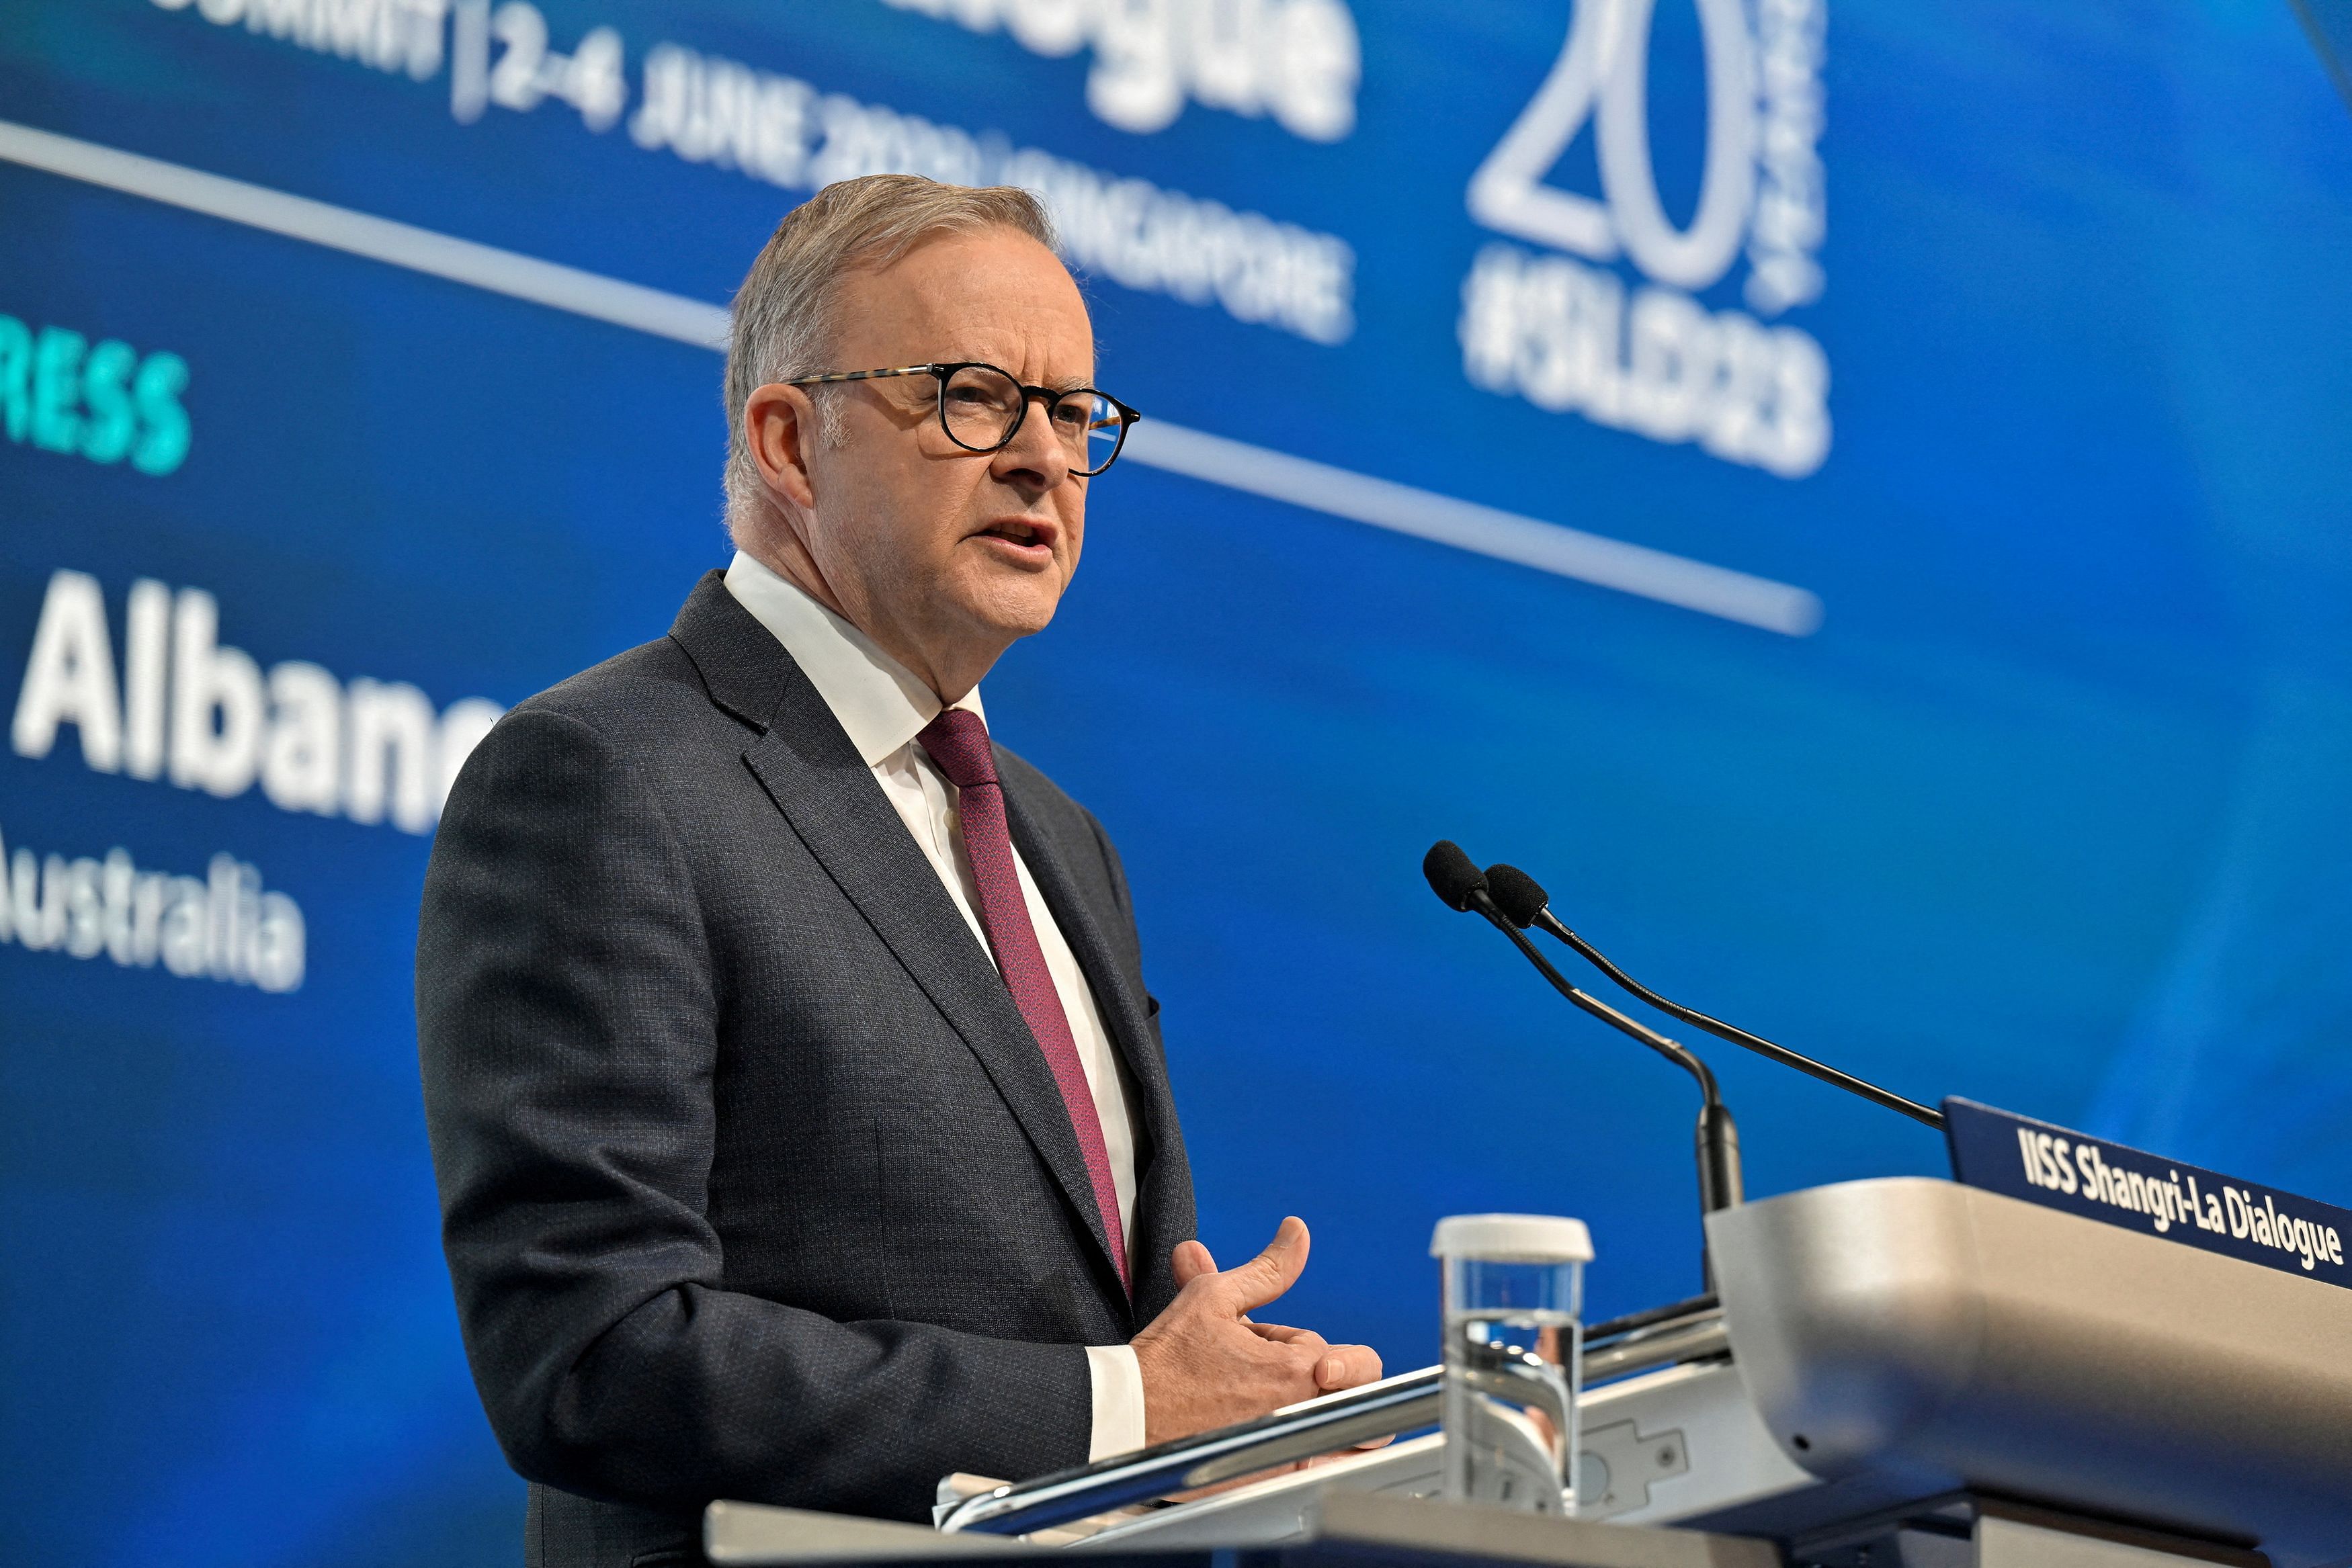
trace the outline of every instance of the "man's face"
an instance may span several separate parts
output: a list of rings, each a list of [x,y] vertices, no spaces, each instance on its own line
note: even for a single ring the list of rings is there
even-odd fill
[[[1008,643],[1047,625],[1081,555],[1087,478],[1076,476],[1040,404],[1032,403],[1013,443],[992,455],[959,447],[940,426],[936,381],[918,375],[823,387],[838,440],[803,438],[811,503],[795,520],[804,547],[846,615],[887,646],[939,667],[965,662],[964,650],[986,648],[982,667]],[[1089,384],[1094,371],[1091,324],[1073,279],[1049,249],[1013,229],[929,239],[885,269],[854,272],[840,282],[831,370],[856,371],[927,362],[985,361],[1024,383],[1059,389]]]

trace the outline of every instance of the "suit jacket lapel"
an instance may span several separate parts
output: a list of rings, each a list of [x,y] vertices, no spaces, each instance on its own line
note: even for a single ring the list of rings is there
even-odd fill
[[[1053,1072],[1001,977],[830,709],[782,648],[725,590],[721,574],[712,571],[691,595],[672,632],[702,674],[715,703],[762,731],[743,758],[798,836],[974,1053],[1089,1231],[1101,1270],[1108,1270],[1114,1300],[1122,1294],[1083,1155]]]

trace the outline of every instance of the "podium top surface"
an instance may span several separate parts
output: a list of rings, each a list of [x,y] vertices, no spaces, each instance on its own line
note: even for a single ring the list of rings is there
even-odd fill
[[[1244,1549],[1251,1562],[1281,1568],[1319,1568],[1376,1558],[1385,1568],[1460,1568],[1475,1563],[1532,1565],[1536,1568],[1780,1568],[1780,1552],[1767,1542],[1689,1531],[1582,1521],[1367,1492],[1331,1490],[1320,1497],[1307,1533],[1278,1544]],[[1205,1549],[1127,1554],[1078,1547],[1045,1548],[1002,1537],[939,1533],[924,1527],[735,1502],[718,1502],[705,1512],[705,1554],[720,1568],[787,1565],[913,1563],[1015,1559],[1137,1558],[1176,1568],[1226,1554]]]
[[[1827,1479],[1876,1471],[1918,1477],[2138,1521],[2263,1549],[2283,1565],[2326,1563],[2352,1554],[2352,1291],[1948,1181],[1905,1176],[1808,1189],[1710,1215],[1707,1230],[1736,1367],[1767,1429],[1796,1465]]]

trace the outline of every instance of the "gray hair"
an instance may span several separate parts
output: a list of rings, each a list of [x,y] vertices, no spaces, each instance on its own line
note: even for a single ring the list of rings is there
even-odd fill
[[[944,184],[916,174],[888,173],[855,177],[830,184],[786,214],[756,259],[735,298],[724,387],[730,436],[725,482],[728,527],[740,547],[757,527],[767,491],[750,454],[743,415],[749,396],[760,385],[846,369],[824,363],[836,332],[838,281],[853,268],[887,267],[929,236],[1009,227],[1055,249],[1057,243],[1051,219],[1034,194],[1015,186],[970,187]],[[831,418],[820,401],[821,434],[831,437]]]

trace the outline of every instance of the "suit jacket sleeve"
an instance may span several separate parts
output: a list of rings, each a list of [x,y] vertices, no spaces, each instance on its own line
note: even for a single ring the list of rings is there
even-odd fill
[[[939,1477],[956,1469],[1017,1478],[1085,1461],[1090,1419],[1089,1377],[1083,1348],[992,1339],[907,1321],[842,1322],[729,1288],[721,1242],[705,1217],[719,1025],[719,988],[690,867],[659,800],[596,727],[537,704],[510,714],[469,759],[446,808],[425,883],[416,996],[425,1103],[461,1328],[489,1420],[510,1462],[524,1477],[591,1496],[682,1511],[720,1497],[922,1519]]]

